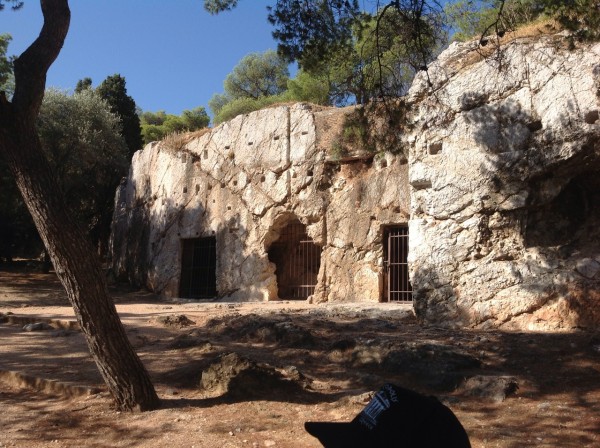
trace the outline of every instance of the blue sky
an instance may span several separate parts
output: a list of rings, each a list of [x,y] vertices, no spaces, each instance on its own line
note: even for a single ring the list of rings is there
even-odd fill
[[[72,14],[70,30],[64,47],[48,74],[47,85],[64,89],[73,89],[80,78],[91,77],[95,87],[108,75],[119,73],[126,78],[128,92],[142,109],[148,111],[164,110],[178,115],[182,110],[202,106],[208,107],[208,101],[214,93],[221,92],[224,78],[245,54],[277,48],[271,36],[272,27],[267,21],[266,6],[272,3],[268,0],[242,0],[235,10],[211,17],[204,9],[202,0],[70,0]],[[8,54],[20,54],[39,34],[43,22],[38,0],[27,0],[22,10],[14,13],[8,9],[0,13],[0,33],[10,33],[13,37]]]

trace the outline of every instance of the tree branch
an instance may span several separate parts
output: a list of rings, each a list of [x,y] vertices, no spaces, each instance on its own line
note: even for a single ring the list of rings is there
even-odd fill
[[[44,23],[39,36],[14,63],[15,89],[12,101],[15,112],[26,115],[34,120],[39,111],[44,94],[47,71],[60,53],[69,28],[70,20],[70,11],[67,0],[40,0],[41,7],[44,18]]]

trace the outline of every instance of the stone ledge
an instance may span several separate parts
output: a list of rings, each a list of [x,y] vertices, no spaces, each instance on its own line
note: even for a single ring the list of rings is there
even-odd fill
[[[78,322],[74,321],[53,319],[36,317],[37,316],[20,316],[8,313],[8,314],[0,313],[0,323],[5,323],[23,326],[28,324],[45,323],[58,330],[70,330],[79,331],[80,329]]]
[[[61,396],[66,398],[83,397],[99,393],[103,390],[96,387],[75,385],[28,375],[16,371],[0,370],[0,381],[4,382],[14,387],[25,389],[32,389],[47,394],[52,394]]]

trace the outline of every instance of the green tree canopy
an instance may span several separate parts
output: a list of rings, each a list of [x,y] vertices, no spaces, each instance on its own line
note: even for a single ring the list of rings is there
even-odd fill
[[[12,38],[10,34],[0,34],[0,85],[4,85],[12,71],[12,65],[10,60],[7,55],[8,46]]]
[[[480,38],[484,34],[501,33],[512,30],[521,25],[535,20],[544,14],[545,8],[540,0],[487,0],[483,1],[459,0],[445,4],[445,10],[447,23],[454,31],[453,40],[463,41],[474,38]]]
[[[245,98],[251,98],[255,99],[279,94],[286,90],[289,76],[288,64],[272,50],[268,50],[263,53],[252,53],[244,57],[234,68],[232,72],[228,74],[224,82],[224,87],[225,93],[230,99]]]
[[[101,97],[108,103],[112,112],[120,117],[122,128],[122,134],[129,149],[130,158],[134,152],[142,148],[142,138],[141,133],[140,120],[137,114],[136,105],[132,97],[127,94],[126,83],[125,78],[118,74],[109,76],[98,86],[96,90]]]
[[[312,61],[305,70],[310,74],[328,80],[330,101],[333,104],[346,104],[350,101],[360,104],[365,104],[374,98],[399,97],[405,93],[415,72],[425,66],[433,58],[441,44],[446,38],[445,30],[432,18],[424,19],[420,25],[422,32],[422,38],[418,46],[413,46],[414,42],[410,37],[411,29],[406,27],[402,15],[394,8],[384,8],[374,16],[363,14],[360,21],[353,26],[351,40],[345,44],[329,50],[328,56],[318,61]]]
[[[106,245],[110,231],[115,190],[122,177],[126,175],[129,163],[129,153],[124,139],[121,134],[121,123],[119,117],[110,111],[110,106],[93,90],[87,89],[69,96],[63,92],[51,89],[46,92],[38,119],[38,130],[44,151],[57,177],[60,186],[72,210],[86,226],[88,232],[96,244]]]
[[[273,7],[269,8],[268,20],[274,26],[273,37],[279,42],[278,49],[279,53],[290,61],[295,60],[300,61],[303,67],[310,68],[312,64],[322,60],[333,52],[337,52],[341,46],[351,45],[353,27],[362,20],[362,15],[358,0],[278,0]]]
[[[84,90],[90,89],[92,88],[92,84],[93,82],[91,78],[88,77],[78,80],[74,92],[76,93],[80,93]]]
[[[230,10],[236,7],[238,3],[238,0],[204,0],[204,6],[207,11],[212,14],[216,14],[225,11]]]
[[[447,31],[451,29],[457,32],[454,39],[463,39],[487,32],[500,34],[544,15],[555,18],[579,38],[596,38],[600,36],[600,9],[596,0],[459,0],[442,7],[442,3],[432,0],[392,0],[388,2],[360,2],[356,0],[273,0],[273,5],[269,8],[268,19],[274,27],[273,35],[278,42],[278,53],[288,61],[296,60],[302,69],[319,79],[328,79],[332,103],[342,103],[352,96],[360,103],[375,97],[401,94],[416,70],[424,69],[447,41]],[[205,9],[214,14],[234,8],[239,0],[204,0]],[[211,109],[218,115],[217,111],[231,98],[216,96],[211,101]],[[370,5],[374,5],[372,10],[365,10]]]
[[[37,122],[38,131],[44,152],[57,178],[60,187],[72,211],[81,221],[93,242],[101,247],[106,247],[110,231],[115,190],[122,177],[126,175],[128,167],[128,149],[120,132],[121,126],[119,117],[112,113],[108,104],[93,90],[87,89],[70,96],[63,92],[53,89],[46,91]],[[0,167],[3,173],[0,177],[0,228],[5,229],[4,236],[4,252],[9,253],[9,248],[18,255],[37,256],[42,247],[39,237],[13,180],[8,178],[6,167],[0,158]]]
[[[0,91],[4,92],[10,97],[14,91],[13,64],[13,58],[7,56],[8,46],[12,38],[10,34],[0,34]]]
[[[244,57],[227,76],[224,81],[224,93],[215,94],[209,101],[209,105],[214,116],[214,122],[218,124],[242,113],[247,113],[278,101],[286,100],[281,96],[286,91],[289,79],[288,63],[273,50],[268,50],[263,53],[252,53]]]
[[[180,116],[168,114],[164,111],[152,112],[143,112],[140,116],[143,140],[145,144],[155,141],[161,140],[168,135],[174,133],[189,132],[201,129],[208,126],[210,119],[204,107],[198,107],[190,110],[184,110]]]
[[[287,99],[291,101],[303,101],[316,104],[327,105],[331,103],[330,95],[331,87],[327,76],[321,75],[315,75],[300,69],[294,78],[288,81]]]

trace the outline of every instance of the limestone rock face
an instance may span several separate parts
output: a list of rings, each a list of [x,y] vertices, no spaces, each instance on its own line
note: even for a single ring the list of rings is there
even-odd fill
[[[111,245],[113,269],[117,275],[169,297],[181,297],[185,282],[194,283],[185,270],[190,263],[189,242],[198,239],[214,239],[215,261],[215,297],[238,301],[289,298],[287,270],[313,276],[310,301],[382,301],[386,283],[383,241],[391,226],[408,225],[408,260],[415,312],[422,322],[439,325],[551,330],[600,325],[600,44],[578,45],[572,50],[563,35],[516,39],[484,53],[475,43],[452,44],[425,73],[418,74],[406,98],[408,121],[399,134],[409,152],[408,159],[389,153],[355,156],[336,161],[328,159],[347,110],[297,104],[271,108],[238,117],[196,138],[156,142],[135,154],[130,173],[117,192]],[[305,232],[296,238],[318,252],[318,261],[306,269],[291,255],[308,250],[282,245],[291,228]]]
[[[556,329],[598,325],[600,318],[600,44],[569,49],[564,38],[558,35],[508,42],[483,59],[475,43],[452,44],[425,73],[417,75],[407,99],[411,106],[413,130],[406,138],[409,145],[411,210],[409,259],[416,313],[423,321],[436,324],[531,329]]]
[[[315,301],[345,300],[349,301],[380,300],[382,293],[383,250],[382,241],[385,225],[407,224],[409,211],[408,168],[401,158],[388,153],[380,157],[360,157],[341,163],[327,160],[326,151],[316,134],[317,125],[325,114],[330,121],[332,114],[345,114],[343,110],[316,108],[303,104],[266,109],[236,118],[190,141],[152,143],[134,155],[130,173],[117,192],[111,245],[113,269],[118,276],[170,297],[180,297],[184,246],[187,240],[214,237],[216,245],[216,296],[227,300],[242,301],[288,298],[278,283],[278,261],[290,255],[284,251],[274,254],[273,249],[289,225],[299,222],[320,252],[320,260],[315,268],[316,284],[311,298]]]

